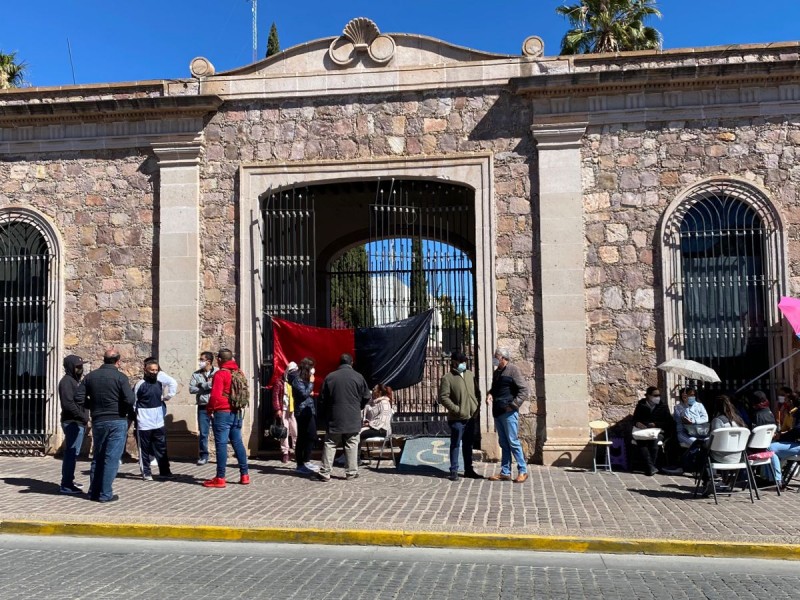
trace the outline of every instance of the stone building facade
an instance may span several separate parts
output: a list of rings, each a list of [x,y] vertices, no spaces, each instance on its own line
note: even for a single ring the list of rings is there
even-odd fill
[[[474,359],[483,391],[488,387],[493,346],[508,346],[531,385],[532,401],[524,407],[523,432],[529,456],[547,465],[586,461],[589,418],[623,419],[648,384],[670,388],[678,381],[655,371],[657,362],[687,355],[681,276],[681,244],[673,243],[694,203],[714,195],[751,207],[765,228],[759,252],[766,286],[759,292],[769,360],[776,362],[791,352],[791,341],[773,305],[800,284],[798,170],[793,161],[800,148],[800,67],[797,43],[566,57],[544,57],[538,37],[525,40],[521,56],[492,55],[409,34],[381,34],[369,20],[353,20],[341,36],[304,44],[247,67],[217,75],[207,59],[194,59],[187,80],[0,91],[0,225],[27,222],[46,239],[52,261],[48,279],[44,423],[48,448],[59,443],[54,392],[62,356],[75,352],[97,361],[106,345],[120,348],[125,373],[138,375],[142,358],[157,353],[164,369],[185,385],[170,409],[173,451],[191,455],[196,428],[193,403],[185,387],[200,350],[231,346],[256,387],[264,386],[259,368],[263,358],[263,201],[267,193],[375,179],[438,182],[465,188],[471,226],[469,242],[474,271]],[[333,211],[323,225],[331,234],[320,251],[331,255],[364,238],[363,230]],[[259,449],[264,416],[257,405],[248,415],[250,450]],[[482,416],[482,449],[497,453],[491,419]],[[789,381],[794,369],[788,361],[770,381]],[[13,364],[4,367],[7,378],[16,374]]]

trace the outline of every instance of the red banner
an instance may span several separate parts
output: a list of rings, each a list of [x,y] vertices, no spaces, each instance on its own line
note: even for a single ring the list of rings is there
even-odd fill
[[[341,354],[346,353],[355,356],[354,329],[330,329],[304,325],[276,318],[272,319],[274,347],[274,378],[283,374],[288,363],[292,361],[299,363],[305,356],[315,360],[315,392],[319,393],[324,378],[339,367]]]

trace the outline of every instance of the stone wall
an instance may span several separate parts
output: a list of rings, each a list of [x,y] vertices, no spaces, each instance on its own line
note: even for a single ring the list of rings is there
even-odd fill
[[[99,367],[104,349],[112,344],[119,349],[122,357],[121,368],[128,376],[141,375],[141,360],[152,353],[153,331],[153,204],[152,161],[137,151],[129,152],[104,152],[68,155],[34,155],[0,159],[0,209],[11,205],[32,208],[44,214],[54,223],[63,242],[64,320],[64,354],[78,354],[91,361],[91,369]]]
[[[235,346],[237,274],[233,260],[235,247],[234,206],[237,196],[237,170],[240,162],[263,162],[438,155],[492,150],[495,154],[494,190],[497,230],[496,254],[498,342],[512,349],[525,376],[534,377],[536,317],[533,271],[534,257],[531,175],[535,168],[533,142],[529,132],[531,117],[527,101],[507,94],[491,91],[486,94],[447,92],[369,98],[370,102],[353,103],[349,100],[323,100],[263,102],[260,106],[226,103],[207,125],[205,160],[201,170],[202,228],[201,247],[204,267],[203,314],[203,344],[211,348],[223,343]],[[532,454],[536,424],[523,425]],[[525,408],[536,413],[536,402]]]
[[[800,174],[794,158],[800,151],[800,123],[788,121],[767,122],[762,119],[676,122],[641,126],[589,128],[583,148],[583,184],[585,192],[586,254],[586,297],[587,301],[591,415],[615,422],[631,414],[633,405],[647,386],[659,384],[655,367],[663,353],[664,324],[661,303],[661,267],[658,231],[665,209],[682,191],[707,177],[725,175],[742,177],[768,190],[769,197],[789,225],[787,233],[790,292],[800,293],[800,247],[797,227],[800,205],[797,190]]]

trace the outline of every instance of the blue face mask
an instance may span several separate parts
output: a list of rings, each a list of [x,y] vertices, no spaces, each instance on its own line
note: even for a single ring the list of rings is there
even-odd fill
[[[693,406],[696,402],[696,397],[694,396],[690,396],[687,398],[687,402],[688,406]]]
[[[459,363],[457,367],[458,372],[461,373],[465,372],[467,370],[467,366],[466,363]]]

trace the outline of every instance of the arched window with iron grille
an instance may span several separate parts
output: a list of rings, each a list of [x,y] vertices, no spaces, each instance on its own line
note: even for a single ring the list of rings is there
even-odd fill
[[[0,209],[0,382],[0,451],[22,453],[45,451],[57,427],[58,401],[56,389],[58,374],[57,356],[58,340],[58,296],[60,280],[57,239],[51,226],[38,214],[25,209]]]
[[[676,357],[694,360],[714,368],[722,380],[714,388],[732,392],[780,360],[787,349],[787,341],[776,306],[784,288],[782,230],[777,214],[764,193],[747,182],[735,180],[712,180],[695,186],[675,202],[665,218],[662,239],[664,254],[664,306],[667,359]],[[786,382],[787,374],[779,368],[754,384],[759,388],[768,389]]]

